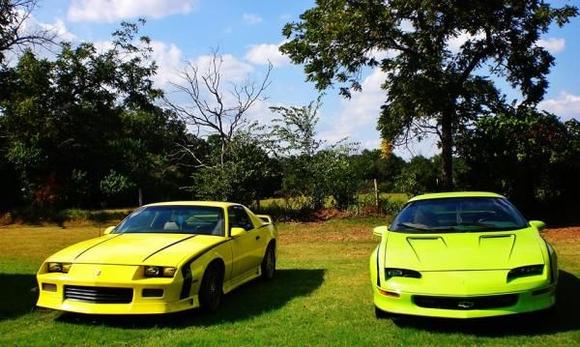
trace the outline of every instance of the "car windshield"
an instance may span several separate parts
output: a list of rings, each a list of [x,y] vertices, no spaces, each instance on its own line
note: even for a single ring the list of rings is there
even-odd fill
[[[518,210],[506,198],[469,197],[471,198],[449,198],[422,200],[412,202],[405,206],[392,223],[390,230],[394,231],[415,233],[434,232],[461,232],[500,231],[521,229],[527,227],[527,222]]]
[[[114,233],[172,233],[195,234],[224,236],[224,218],[223,209],[218,207],[202,206],[151,206],[139,209],[131,214],[115,229]]]

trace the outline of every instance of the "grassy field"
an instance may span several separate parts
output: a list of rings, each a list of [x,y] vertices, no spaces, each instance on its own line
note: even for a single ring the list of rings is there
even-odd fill
[[[11,226],[0,228],[0,345],[138,345],[142,346],[241,345],[351,346],[356,345],[380,346],[389,345],[505,345],[513,346],[560,345],[580,345],[580,257],[579,230],[567,229],[550,231],[545,234],[558,248],[561,266],[561,282],[558,290],[559,302],[554,317],[528,316],[478,321],[459,321],[420,319],[396,321],[374,319],[367,265],[368,257],[376,242],[371,233],[371,227],[385,223],[377,219],[346,219],[320,223],[280,225],[281,236],[277,278],[270,283],[257,282],[246,285],[227,296],[223,306],[217,314],[206,315],[193,311],[167,316],[127,317],[82,316],[35,309],[34,273],[44,257],[68,244],[98,235],[101,230],[96,226],[42,227]]]

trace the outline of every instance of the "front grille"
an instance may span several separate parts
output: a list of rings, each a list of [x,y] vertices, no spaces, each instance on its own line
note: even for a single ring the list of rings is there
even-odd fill
[[[517,294],[507,294],[505,295],[484,296],[474,297],[450,297],[432,296],[414,295],[412,298],[416,306],[427,308],[433,308],[457,310],[469,310],[490,309],[514,306],[518,300]]]
[[[72,299],[95,303],[131,303],[133,296],[133,290],[129,288],[95,287],[83,286],[64,286],[64,299]]]

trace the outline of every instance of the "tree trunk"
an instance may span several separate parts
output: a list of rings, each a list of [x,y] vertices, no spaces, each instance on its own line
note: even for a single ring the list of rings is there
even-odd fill
[[[443,189],[447,191],[451,191],[454,189],[453,174],[453,139],[452,116],[451,111],[443,114],[442,118],[441,127],[442,162],[443,168],[443,174],[442,181]]]
[[[143,206],[143,195],[142,190],[139,186],[138,191],[138,202],[139,206]]]

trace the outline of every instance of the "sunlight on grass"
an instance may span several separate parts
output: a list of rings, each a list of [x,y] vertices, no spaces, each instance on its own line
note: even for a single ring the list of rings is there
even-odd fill
[[[374,318],[368,272],[368,257],[377,242],[371,232],[373,226],[388,223],[380,218],[355,218],[316,223],[293,223],[280,225],[279,273],[274,281],[249,283],[230,294],[217,314],[207,315],[194,311],[167,316],[121,317],[83,316],[33,309],[36,293],[30,290],[35,286],[34,272],[46,256],[66,245],[98,235],[102,228],[92,226],[44,227],[13,226],[0,228],[0,293],[2,297],[0,308],[0,345],[136,345],[155,346],[222,345],[253,346],[259,345],[332,346],[367,345],[371,346],[398,345],[578,345],[580,341],[580,328],[577,317],[580,301],[575,294],[579,293],[580,254],[577,242],[547,234],[559,251],[562,270],[559,306],[554,319],[529,321],[519,317],[511,317],[481,325],[462,322],[426,320],[415,324],[396,324],[390,320],[378,320]]]

